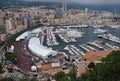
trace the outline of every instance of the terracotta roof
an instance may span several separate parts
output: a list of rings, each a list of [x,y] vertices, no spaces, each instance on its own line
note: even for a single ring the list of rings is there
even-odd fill
[[[44,64],[41,66],[42,70],[47,70],[52,69],[52,65],[50,64]]]
[[[85,61],[92,62],[98,61],[102,59],[111,53],[113,50],[107,50],[105,51],[98,51],[100,52],[91,51],[87,52],[84,56],[84,60],[85,59],[87,60]],[[120,49],[116,49],[119,50],[120,50]]]
[[[42,64],[41,67],[40,66],[38,70],[40,71],[38,72],[43,71],[54,69],[57,68],[61,68],[61,64],[59,63],[50,63],[48,64]],[[54,66],[54,64],[55,64],[55,65]]]

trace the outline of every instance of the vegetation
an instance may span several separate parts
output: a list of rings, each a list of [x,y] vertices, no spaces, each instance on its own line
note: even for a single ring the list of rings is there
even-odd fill
[[[107,57],[102,60],[102,63],[95,65],[97,66],[93,69],[95,70],[91,70],[85,75],[84,76],[81,80],[82,81],[120,81],[120,72],[119,74],[120,70],[120,51],[114,51],[110,53]]]
[[[11,78],[1,78],[0,81],[15,81]]]
[[[63,72],[59,72],[54,75],[54,79],[57,81],[61,81],[61,80],[65,75],[65,73]]]
[[[35,78],[29,78],[28,74],[23,74],[22,77],[23,78],[19,81],[39,81]]]
[[[69,77],[76,78],[77,72],[77,71],[76,67],[72,67],[69,72],[68,75]]]
[[[54,75],[54,79],[57,81],[78,81],[76,77],[77,69],[74,67],[72,67],[69,72],[68,75],[64,75],[66,74],[63,72],[58,72],[58,73]]]
[[[6,59],[12,62],[14,62],[16,57],[15,54],[16,53],[11,52],[7,52],[5,55]]]
[[[47,81],[51,81],[49,77],[47,80]]]
[[[28,81],[39,81],[35,78],[32,78]]]
[[[13,73],[13,68],[8,68],[8,72],[11,73]]]
[[[22,79],[16,80],[13,78],[12,77],[0,78],[0,81],[39,81],[35,78],[28,78],[28,75],[27,74],[23,74],[23,75]]]
[[[28,81],[29,79],[28,74],[23,74],[22,77],[23,78],[19,81]]]
[[[5,42],[1,42],[0,40],[0,43],[1,47],[4,43]]]
[[[0,73],[3,73],[4,72],[3,69],[1,62],[0,64]]]
[[[95,63],[93,62],[91,62],[88,66],[89,69],[94,69],[95,67]]]

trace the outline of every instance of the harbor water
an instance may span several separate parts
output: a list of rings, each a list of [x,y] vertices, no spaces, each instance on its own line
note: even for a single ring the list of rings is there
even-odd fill
[[[59,44],[58,45],[48,46],[46,42],[47,42],[47,38],[46,37],[48,36],[45,36],[44,43],[43,42],[44,46],[46,46],[52,48],[54,50],[56,50],[64,52],[67,54],[69,54],[69,52],[64,49],[65,47],[65,46],[69,45],[73,45],[77,47],[79,49],[85,53],[88,51],[85,51],[82,47],[81,49],[79,45],[86,44],[89,42],[92,42],[96,40],[103,41],[106,43],[108,43],[112,45],[114,45],[120,47],[120,44],[118,43],[113,42],[102,38],[98,38],[98,35],[102,35],[99,33],[94,33],[95,28],[91,27],[85,27],[83,28],[71,28],[77,30],[81,32],[84,32],[83,36],[85,37],[74,38],[78,41],[74,42],[67,43],[65,42],[57,35],[55,35],[56,39],[56,40]],[[120,29],[118,29],[107,27],[103,27],[105,28],[101,28],[99,29],[109,30],[105,33],[103,34],[111,34],[120,38]],[[98,50],[101,50],[97,48],[98,47],[92,46]]]

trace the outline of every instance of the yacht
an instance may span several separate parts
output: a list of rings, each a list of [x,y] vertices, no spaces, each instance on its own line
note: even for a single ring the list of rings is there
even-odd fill
[[[108,31],[106,30],[100,29],[96,29],[95,28],[94,33],[104,33]]]
[[[120,28],[120,25],[111,25],[113,26],[109,26],[112,28]]]

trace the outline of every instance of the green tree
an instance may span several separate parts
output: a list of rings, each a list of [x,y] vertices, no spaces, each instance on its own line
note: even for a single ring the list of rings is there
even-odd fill
[[[61,81],[61,80],[65,75],[65,73],[63,72],[59,72],[54,75],[54,79],[57,81]]]
[[[31,78],[30,81],[39,81],[35,78]]]
[[[76,79],[78,78],[76,78],[77,71],[76,67],[72,67],[69,72],[68,75],[64,75],[66,74],[63,72],[58,72],[58,73],[54,75],[54,79],[57,81],[80,81]]]
[[[10,78],[1,78],[0,81],[16,81],[14,79]]]
[[[49,77],[47,80],[47,81],[51,81]]]
[[[14,62],[16,57],[15,54],[16,53],[11,52],[7,52],[5,55],[6,59],[12,62]]]
[[[95,63],[94,62],[90,62],[90,64],[88,66],[89,69],[94,69],[95,67]]]
[[[22,79],[19,81],[29,81],[29,79],[28,74],[24,73],[22,76]]]
[[[3,69],[1,62],[0,64],[0,73],[3,73],[4,72]]]
[[[77,79],[69,76],[64,76],[66,77],[63,77],[61,81],[79,81]]]
[[[13,72],[13,68],[8,68],[8,72],[11,73]]]
[[[69,76],[73,78],[76,78],[77,72],[77,71],[76,67],[72,67],[69,72],[68,75]]]

